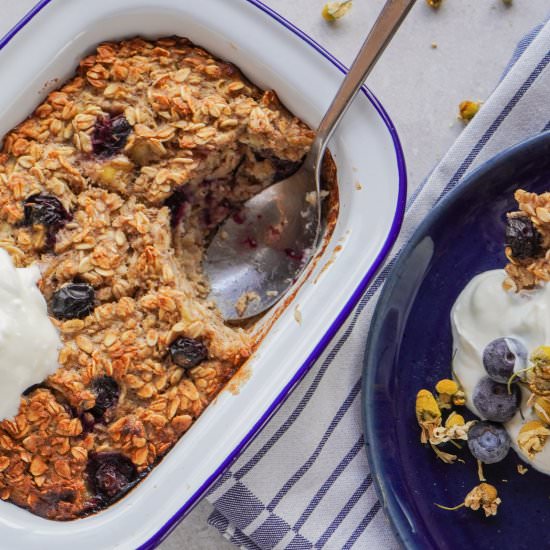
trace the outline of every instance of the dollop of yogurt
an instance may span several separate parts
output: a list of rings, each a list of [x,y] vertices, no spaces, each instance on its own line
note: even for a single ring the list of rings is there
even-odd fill
[[[48,316],[46,301],[36,285],[41,276],[38,266],[34,265],[27,268],[16,268],[7,252],[0,248],[0,419],[10,418],[17,414],[21,395],[29,386],[39,383],[58,368],[58,355],[61,344],[59,333]]]
[[[537,346],[550,344],[550,283],[534,291],[517,293],[504,291],[502,284],[506,276],[505,270],[492,270],[479,274],[471,280],[458,297],[451,311],[451,320],[453,339],[453,369],[465,392],[467,406],[477,416],[482,417],[472,403],[473,390],[481,378],[487,376],[482,359],[484,347],[494,339],[501,337],[511,337],[522,340],[529,352],[533,351]],[[520,456],[533,467],[546,474],[550,474],[550,440],[544,447],[531,461],[517,446],[517,437],[524,422],[537,418],[526,404],[530,394],[527,388],[522,387],[522,408],[524,419],[518,411],[514,417],[504,425],[511,438],[513,447]]]

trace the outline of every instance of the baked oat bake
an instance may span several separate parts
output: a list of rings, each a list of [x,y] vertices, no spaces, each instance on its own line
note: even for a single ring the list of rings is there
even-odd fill
[[[509,262],[505,268],[508,277],[505,283],[506,289],[516,291],[533,288],[545,281],[550,281],[550,193],[535,194],[520,189],[515,192],[514,196],[520,209],[507,215],[506,239],[506,255]]]
[[[248,330],[226,326],[213,306],[206,301],[207,287],[201,272],[201,258],[210,232],[243,201],[297,169],[315,134],[281,105],[274,92],[260,90],[245,79],[235,66],[219,60],[182,37],[149,41],[137,39],[99,45],[96,52],[82,60],[75,77],[49,96],[26,121],[5,136],[0,161],[0,244],[19,267],[38,262],[43,275],[39,284],[62,339],[58,370],[44,382],[25,391],[17,417],[0,422],[0,497],[47,518],[61,520],[78,518],[98,510],[121,497],[151,469],[189,427],[249,355],[254,344]]]

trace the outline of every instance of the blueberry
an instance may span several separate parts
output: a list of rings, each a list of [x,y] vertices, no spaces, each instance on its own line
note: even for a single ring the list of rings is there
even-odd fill
[[[51,305],[51,310],[54,317],[60,320],[78,318],[83,318],[90,314],[94,309],[95,295],[94,289],[86,283],[70,283],[57,290],[53,295]]]
[[[98,117],[92,135],[92,142],[93,150],[96,155],[104,157],[111,156],[123,149],[125,145],[132,128],[126,118],[122,114],[115,117],[105,116]]]
[[[515,372],[525,369],[527,366],[527,358],[528,352],[524,345],[518,340],[513,338],[508,337],[506,338],[499,338],[492,341],[486,346],[483,352],[483,364],[489,376],[497,382],[506,383]]]
[[[120,390],[118,383],[111,376],[101,376],[95,378],[92,382],[91,387],[96,396],[96,402],[94,407],[89,411],[95,419],[99,419],[103,417],[106,411],[117,404],[119,398]]]
[[[48,245],[52,246],[55,240],[55,233],[64,226],[66,222],[72,219],[71,215],[57,198],[51,195],[38,193],[28,197],[24,202],[24,219],[23,224],[27,226],[40,225],[44,225],[47,230]]]
[[[180,223],[183,218],[185,214],[188,202],[188,198],[186,194],[182,188],[176,188],[172,195],[165,200],[164,205],[168,207],[170,211],[171,217],[171,226],[176,227]]]
[[[186,337],[179,337],[170,344],[170,353],[172,361],[177,365],[184,368],[193,368],[199,364],[207,358],[208,352],[204,344],[198,340]]]
[[[83,433],[89,433],[93,431],[96,423],[96,418],[91,411],[84,411],[79,414],[75,414],[76,418],[77,416],[81,422],[83,429]]]
[[[102,452],[91,455],[87,467],[87,473],[89,482],[95,492],[100,496],[108,500],[111,500],[121,496],[138,477],[137,471],[130,459],[118,452]]]
[[[477,384],[473,392],[473,404],[479,412],[482,418],[497,422],[505,422],[511,419],[519,408],[520,402],[520,388],[516,385],[510,385],[511,394],[509,393],[507,384],[503,384],[496,382],[489,377],[484,377]]]
[[[47,390],[51,389],[43,383],[37,383],[39,384],[34,384],[25,389],[22,394],[24,396],[28,396],[32,394],[35,390],[42,389],[49,389]]]
[[[499,462],[505,458],[508,453],[511,443],[509,435],[501,425],[488,422],[477,422],[468,430],[468,446],[473,456],[477,459],[487,464]]]
[[[269,160],[275,170],[274,179],[275,182],[280,181],[289,177],[299,170],[302,164],[302,161],[293,161],[276,156],[274,152],[268,149],[262,149],[264,150],[255,151],[254,155],[257,161]]]
[[[534,226],[531,220],[525,215],[520,217],[511,217],[507,218],[506,231],[505,229],[506,246],[510,247],[512,256],[517,259],[523,259],[535,257],[541,252],[541,235]]]

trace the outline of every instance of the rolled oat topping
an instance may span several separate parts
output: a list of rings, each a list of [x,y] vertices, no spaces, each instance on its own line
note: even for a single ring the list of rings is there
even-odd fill
[[[257,89],[234,67],[180,37],[149,41],[138,38],[117,43],[106,43],[80,62],[76,76],[46,98],[29,118],[5,136],[0,161],[0,247],[6,249],[18,267],[40,262],[43,276],[38,286],[46,298],[63,342],[57,372],[24,394],[17,417],[0,422],[0,497],[51,519],[73,519],[99,509],[124,494],[130,486],[150,470],[190,426],[248,356],[253,343],[247,330],[226,326],[215,309],[205,301],[207,286],[201,271],[202,254],[210,232],[241,203],[298,167],[315,134],[281,105],[274,92]]]

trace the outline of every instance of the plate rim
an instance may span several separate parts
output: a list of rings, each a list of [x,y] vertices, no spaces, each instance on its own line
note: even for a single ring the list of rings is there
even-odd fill
[[[388,274],[375,308],[368,333],[363,361],[362,378],[362,421],[367,457],[377,495],[395,536],[407,550],[426,550],[426,542],[417,532],[411,531],[411,516],[405,513],[403,504],[395,496],[385,475],[382,454],[379,449],[381,441],[375,435],[376,416],[374,404],[375,380],[377,365],[376,342],[381,331],[387,307],[391,303],[393,293],[398,284],[403,267],[418,244],[425,236],[429,227],[444,214],[454,201],[471,188],[480,185],[477,180],[492,171],[496,165],[515,155],[520,154],[539,142],[550,141],[550,129],[523,140],[503,150],[485,161],[466,176],[445,196],[437,200],[436,204],[429,212],[397,255],[397,259]]]
[[[396,159],[397,173],[397,198],[390,228],[379,252],[363,277],[332,323],[325,331],[310,354],[259,419],[251,428],[239,444],[232,449],[218,467],[199,488],[155,533],[139,546],[137,550],[149,550],[158,546],[205,495],[208,490],[254,439],[292,392],[299,382],[311,368],[349,316],[381,267],[394,244],[401,229],[405,213],[408,182],[404,153],[396,127],[382,104],[367,86],[362,86],[361,91],[367,98],[384,124],[391,138]],[[280,14],[259,0],[240,0],[255,7],[298,37],[331,63],[343,74],[347,74],[348,68],[314,39]],[[55,0],[40,0],[12,27],[0,39],[0,51],[48,5]]]

